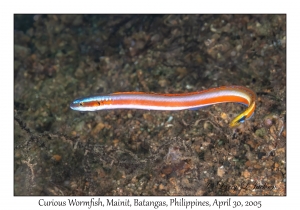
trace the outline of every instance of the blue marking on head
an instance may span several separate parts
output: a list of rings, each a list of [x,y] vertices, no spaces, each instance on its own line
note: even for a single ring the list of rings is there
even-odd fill
[[[238,120],[238,123],[244,123],[244,122],[246,118],[246,116],[244,116]]]

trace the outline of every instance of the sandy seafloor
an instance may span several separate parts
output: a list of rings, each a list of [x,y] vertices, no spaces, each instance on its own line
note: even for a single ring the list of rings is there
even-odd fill
[[[286,195],[286,15],[230,15],[14,15],[14,195],[198,195]],[[69,103],[77,97],[125,91],[136,91],[162,93],[183,93],[230,85],[246,86],[257,93],[257,106],[255,115],[237,128],[229,128],[228,123],[246,107],[235,103],[227,103],[210,106],[194,111],[110,110],[80,113],[69,108]]]

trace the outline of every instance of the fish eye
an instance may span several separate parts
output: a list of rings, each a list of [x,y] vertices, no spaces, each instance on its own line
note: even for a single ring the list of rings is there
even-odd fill
[[[83,106],[83,103],[81,102],[78,104],[81,106]]]

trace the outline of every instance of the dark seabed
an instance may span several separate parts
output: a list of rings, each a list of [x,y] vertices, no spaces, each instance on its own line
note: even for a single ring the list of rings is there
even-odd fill
[[[286,196],[286,15],[14,15],[14,195],[271,195]],[[210,106],[194,111],[110,110],[80,113],[69,108],[70,102],[76,98],[96,94],[106,94],[125,91],[135,91],[165,93],[180,93],[196,91],[225,85],[241,85],[251,89],[257,93],[257,108],[252,118],[236,128],[229,128],[228,123],[246,107],[236,103],[227,103]]]

